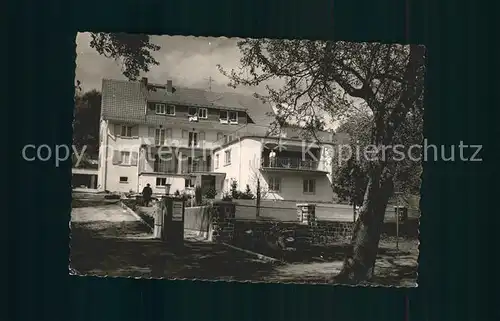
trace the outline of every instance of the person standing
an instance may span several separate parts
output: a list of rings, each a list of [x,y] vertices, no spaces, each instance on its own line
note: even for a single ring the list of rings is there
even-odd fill
[[[276,154],[274,150],[271,150],[269,154],[270,163],[270,167],[275,167],[276,165]]]
[[[142,192],[143,200],[145,208],[146,207],[148,207],[151,200],[152,192],[152,190],[149,183],[144,188]]]

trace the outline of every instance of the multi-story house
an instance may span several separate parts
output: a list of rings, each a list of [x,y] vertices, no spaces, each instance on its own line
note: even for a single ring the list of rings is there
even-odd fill
[[[231,134],[242,128],[256,134],[265,133],[270,117],[266,114],[272,111],[270,106],[251,96],[228,93],[220,93],[174,86],[171,80],[163,84],[150,84],[146,78],[136,82],[104,79],[102,83],[102,96],[100,130],[100,144],[98,178],[98,189],[122,192],[139,192],[149,183],[155,193],[165,193],[165,186],[170,185],[170,192],[189,190],[199,183],[205,188],[214,187],[219,194],[226,174],[214,171],[211,151],[217,143],[232,138]]]
[[[168,185],[171,193],[190,191],[198,184],[204,189],[214,188],[220,197],[235,179],[242,190],[248,184],[254,192],[258,178],[265,198],[315,201],[331,199],[331,156],[333,144],[329,133],[323,133],[322,143],[305,142],[293,129],[276,135],[269,135],[272,110],[271,106],[252,96],[230,93],[220,93],[176,86],[169,80],[164,85],[148,83],[147,77],[136,82],[104,79],[102,85],[102,96],[100,130],[100,145],[98,175],[98,189],[121,192],[139,192],[149,183],[155,193],[163,194]],[[271,149],[276,150],[276,159],[270,160],[268,156]]]
[[[333,166],[332,162],[334,149],[333,134],[325,132],[317,133],[315,139],[302,137],[300,129],[288,128],[277,135],[260,135],[244,134],[240,135],[238,140],[223,143],[220,147],[214,150],[214,171],[226,174],[223,190],[228,191],[231,185],[232,181],[236,181],[241,190],[245,190],[247,184],[255,194],[258,184],[261,189],[261,195],[263,199],[306,201],[316,202],[321,201],[331,202],[333,196],[331,187]],[[270,158],[271,151],[276,154]]]

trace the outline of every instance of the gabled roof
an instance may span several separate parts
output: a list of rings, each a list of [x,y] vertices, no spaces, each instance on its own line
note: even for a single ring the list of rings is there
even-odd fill
[[[152,90],[147,90],[145,85],[141,82],[135,82],[119,80],[103,79],[102,84],[102,97],[101,116],[105,119],[109,119],[145,123],[152,121],[164,123],[169,121],[164,118],[160,119],[145,116],[146,101],[153,101],[219,109],[244,110],[257,125],[262,126],[269,126],[272,120],[266,113],[272,112],[271,106],[252,96],[233,93],[219,93],[196,89],[174,86],[173,93],[168,93],[166,89],[157,87]],[[179,123],[180,119],[174,119],[175,123]]]

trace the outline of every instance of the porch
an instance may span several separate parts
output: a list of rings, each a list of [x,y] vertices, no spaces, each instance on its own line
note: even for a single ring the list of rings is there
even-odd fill
[[[321,148],[318,146],[302,146],[302,142],[293,142],[281,143],[267,142],[264,146],[261,157],[261,170],[268,171],[300,171],[323,172],[327,172],[325,168],[324,163],[321,159]],[[270,154],[273,150],[276,155],[272,158]]]

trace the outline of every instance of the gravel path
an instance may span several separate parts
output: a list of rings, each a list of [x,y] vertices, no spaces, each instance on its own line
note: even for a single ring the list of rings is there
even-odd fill
[[[76,223],[91,222],[101,221],[110,222],[129,222],[140,221],[128,212],[118,205],[112,204],[113,205],[108,205],[92,207],[84,207],[72,208],[71,221]]]

